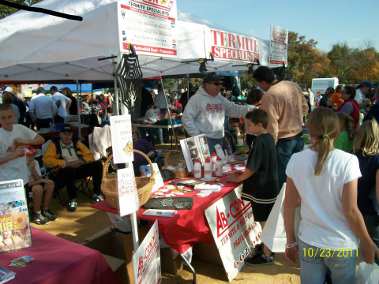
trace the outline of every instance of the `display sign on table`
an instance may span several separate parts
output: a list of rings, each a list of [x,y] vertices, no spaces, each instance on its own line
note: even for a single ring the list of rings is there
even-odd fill
[[[250,37],[239,34],[229,32],[215,29],[210,29],[211,37],[211,52],[214,58],[218,59],[227,60],[237,61],[256,62],[260,57],[259,43],[254,37]]]
[[[134,172],[133,165],[132,163],[127,163],[125,168],[117,170],[118,197],[119,207],[119,212],[120,216],[125,216],[136,212],[139,208],[139,202],[137,189]]]
[[[210,156],[209,148],[208,145],[207,138],[206,136],[202,134],[203,135],[199,135],[180,140],[180,143],[183,155],[186,162],[186,165],[189,172],[193,171],[193,162],[195,159],[199,159],[202,165],[204,165],[205,159]]]
[[[110,116],[111,132],[112,147],[113,159],[114,163],[118,164],[119,163],[129,163],[133,161],[133,143],[132,134],[131,115],[122,115],[120,116]]]
[[[251,203],[242,200],[240,194],[240,188],[237,188],[205,210],[205,214],[215,242],[227,274],[228,280],[232,281],[236,276],[244,264],[245,258],[249,256],[253,247],[261,242],[261,234],[262,230],[260,224],[254,221],[251,205]]]
[[[278,26],[271,26],[270,47],[270,64],[283,64],[287,65],[288,61],[288,30],[280,27]]]
[[[21,180],[13,180],[2,182],[0,182],[0,252],[1,252],[19,249],[31,246],[32,242],[28,211],[23,181]]]
[[[121,0],[119,4],[118,18],[120,38],[121,52],[129,51],[129,44],[133,45],[137,52],[151,55],[164,56],[177,56],[177,50],[176,27],[177,13],[176,0]]]
[[[160,283],[161,279],[160,251],[158,225],[158,221],[155,221],[145,238],[133,256],[133,265],[135,278],[137,282],[136,284],[155,284]]]

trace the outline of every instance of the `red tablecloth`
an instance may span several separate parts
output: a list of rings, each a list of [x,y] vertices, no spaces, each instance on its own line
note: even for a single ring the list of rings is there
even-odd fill
[[[138,218],[145,220],[152,221],[158,220],[160,234],[168,245],[179,253],[183,253],[195,244],[200,242],[204,243],[208,243],[212,242],[212,238],[210,230],[206,220],[205,213],[204,211],[212,204],[233,190],[237,186],[234,184],[226,184],[221,191],[212,194],[206,197],[198,197],[195,192],[183,196],[191,196],[193,199],[193,206],[191,210],[177,210],[178,214],[173,217],[168,217],[146,216],[143,215],[144,209],[140,209],[138,212]],[[109,207],[104,201],[93,205],[94,208],[104,211],[118,214],[116,210]]]
[[[13,284],[19,283],[20,284],[71,284],[75,283],[86,284],[116,284],[120,283],[106,262],[103,256],[97,251],[75,243],[57,237],[36,229],[32,229],[32,246],[28,248],[9,253],[0,253],[0,265],[16,272],[16,278],[8,283]],[[21,268],[16,268],[8,266],[12,259],[26,255],[32,256],[35,259],[25,267]]]

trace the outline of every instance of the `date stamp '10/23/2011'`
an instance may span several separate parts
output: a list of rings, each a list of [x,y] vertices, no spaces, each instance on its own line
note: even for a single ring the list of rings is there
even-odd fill
[[[346,248],[334,249],[324,248],[310,247],[306,247],[308,248],[303,248],[303,255],[304,257],[313,258],[345,258],[358,257],[359,253],[358,250],[350,249]]]

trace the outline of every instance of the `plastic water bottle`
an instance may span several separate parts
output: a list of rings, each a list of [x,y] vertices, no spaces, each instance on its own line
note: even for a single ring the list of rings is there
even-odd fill
[[[204,170],[204,178],[208,179],[212,178],[212,164],[211,157],[207,157],[205,161]]]
[[[216,169],[216,165],[218,156],[217,156],[216,152],[212,152],[211,156],[212,164],[212,170],[215,174]]]
[[[215,175],[218,177],[222,177],[223,175],[223,163],[220,157],[217,157],[216,164],[216,168]]]
[[[194,161],[193,172],[194,178],[200,179],[201,177],[202,179],[202,167],[199,159],[195,159]]]

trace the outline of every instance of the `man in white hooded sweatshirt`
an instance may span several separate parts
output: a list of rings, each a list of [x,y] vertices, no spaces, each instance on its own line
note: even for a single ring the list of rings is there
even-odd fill
[[[182,117],[182,121],[187,132],[190,136],[194,136],[202,134],[206,135],[208,139],[208,143],[210,152],[213,152],[216,144],[223,146],[224,132],[224,126],[225,116],[238,118],[245,116],[246,113],[254,108],[253,106],[243,106],[235,104],[229,101],[219,93],[222,87],[222,77],[221,77],[214,73],[210,73],[204,78],[202,87],[192,96],[186,106]]]

